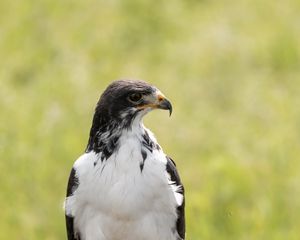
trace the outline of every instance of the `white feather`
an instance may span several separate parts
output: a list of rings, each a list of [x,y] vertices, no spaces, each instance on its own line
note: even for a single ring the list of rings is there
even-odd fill
[[[79,181],[79,185],[73,195],[67,198],[65,203],[66,213],[75,217],[75,228],[80,230],[82,240],[117,240],[121,239],[136,240],[174,240],[178,239],[178,234],[173,231],[177,216],[176,207],[182,204],[183,198],[182,194],[177,192],[179,187],[170,181],[170,176],[166,176],[166,157],[162,150],[147,151],[147,156],[142,173],[139,165],[143,161],[141,153],[141,138],[144,131],[149,131],[137,120],[132,125],[131,130],[123,130],[119,142],[119,149],[107,159],[102,162],[99,155],[93,152],[85,153],[75,162],[74,166]],[[149,137],[156,142],[152,132]],[[94,162],[98,163],[94,167]]]

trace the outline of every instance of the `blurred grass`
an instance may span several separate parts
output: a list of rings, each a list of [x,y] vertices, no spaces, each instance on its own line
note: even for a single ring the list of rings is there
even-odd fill
[[[114,0],[110,1],[93,0],[65,1],[48,0],[40,1],[11,1],[5,0],[0,2],[0,163],[0,202],[1,206],[0,229],[0,239],[65,239],[64,217],[62,207],[68,175],[73,162],[83,151],[86,144],[94,107],[101,92],[111,80],[122,78],[140,78],[151,82],[159,87],[173,102],[174,113],[171,119],[164,112],[155,111],[145,118],[146,125],[154,132],[167,153],[175,159],[186,187],[187,205],[187,235],[189,240],[234,239],[244,240],[253,239],[299,239],[300,213],[300,93],[300,2],[295,0],[281,1],[233,1],[179,1]]]

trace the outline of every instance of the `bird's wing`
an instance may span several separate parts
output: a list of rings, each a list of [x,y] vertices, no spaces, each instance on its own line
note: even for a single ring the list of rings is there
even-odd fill
[[[66,222],[67,234],[68,240],[80,240],[80,236],[77,235],[74,230],[74,218],[66,213],[65,214]],[[68,197],[72,195],[78,186],[78,179],[76,176],[76,171],[73,167],[72,169],[69,178],[67,189],[67,193],[66,197]]]
[[[169,157],[167,155],[167,164],[166,169],[169,174],[171,178],[171,181],[177,186],[179,186],[176,192],[182,194],[183,198],[181,205],[180,204],[177,208],[177,212],[178,216],[176,225],[179,236],[184,240],[185,238],[185,213],[184,209],[185,205],[184,190],[184,188],[181,182],[179,175],[177,171],[175,162]]]

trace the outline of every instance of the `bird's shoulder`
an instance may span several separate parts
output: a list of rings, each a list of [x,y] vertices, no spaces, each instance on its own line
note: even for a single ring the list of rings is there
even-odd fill
[[[166,155],[167,162],[166,165],[166,169],[169,174],[170,174],[171,180],[177,184],[178,185],[182,185],[182,184],[177,168],[175,161],[170,157]]]

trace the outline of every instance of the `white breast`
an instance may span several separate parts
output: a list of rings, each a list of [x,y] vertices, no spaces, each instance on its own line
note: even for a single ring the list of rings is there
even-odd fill
[[[75,162],[74,166],[79,182],[79,186],[72,196],[68,197],[66,201],[66,209],[67,213],[75,217],[75,226],[81,233],[81,238],[88,240],[117,240],[121,239],[136,240],[175,240],[177,233],[175,235],[174,229],[177,217],[176,210],[177,204],[173,189],[169,184],[169,177],[166,173],[166,158],[164,153],[160,150],[155,150],[151,153],[147,149],[147,156],[142,172],[140,168],[140,164],[143,160],[141,153],[141,144],[135,132],[126,132],[121,137],[119,141],[120,145],[119,149],[108,159],[101,162],[100,155],[93,152],[87,153],[83,155]],[[98,162],[95,166],[93,162]]]

